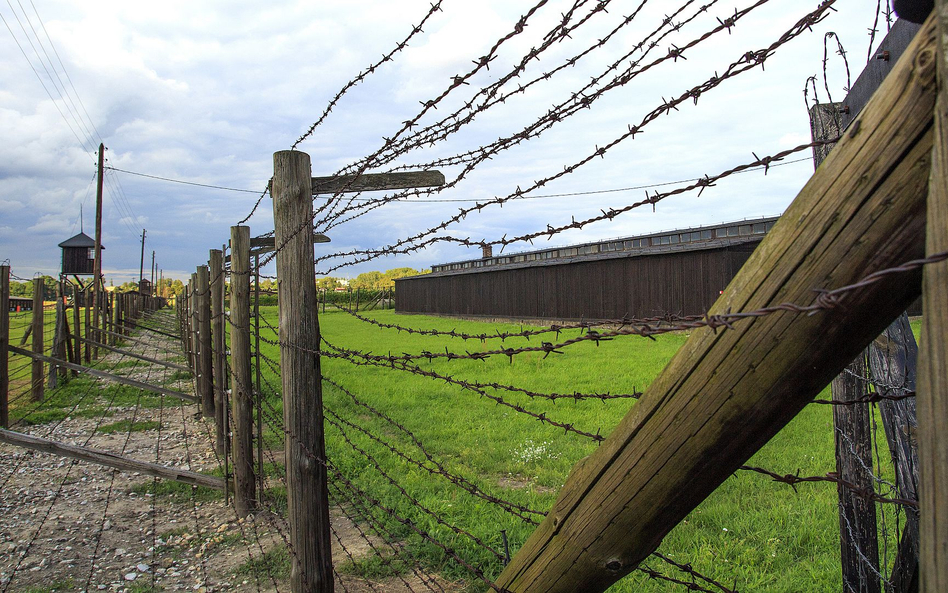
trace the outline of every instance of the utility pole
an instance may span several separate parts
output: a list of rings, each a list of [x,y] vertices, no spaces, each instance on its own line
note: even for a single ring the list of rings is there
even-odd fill
[[[145,243],[146,231],[147,230],[143,229],[142,236],[141,256],[140,269],[140,275],[138,288],[141,292],[141,285],[143,278],[143,270],[144,256],[145,248],[144,250]]]
[[[154,296],[156,287],[155,284],[155,251],[152,251],[151,272],[151,295],[149,296]]]
[[[94,261],[92,294],[93,300],[93,330],[91,338],[97,341],[101,341],[98,331],[100,320],[100,313],[101,305],[100,301],[101,285],[101,243],[104,164],[104,144],[100,143],[98,154],[95,230]]]

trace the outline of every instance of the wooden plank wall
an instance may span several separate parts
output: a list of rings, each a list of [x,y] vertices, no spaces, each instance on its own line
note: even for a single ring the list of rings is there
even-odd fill
[[[616,319],[624,317],[647,317],[669,313],[686,315],[705,313],[751,253],[757,242],[724,248],[509,269],[492,269],[480,272],[423,276],[396,280],[396,308],[397,312],[471,316],[491,316],[516,318],[581,319]]]

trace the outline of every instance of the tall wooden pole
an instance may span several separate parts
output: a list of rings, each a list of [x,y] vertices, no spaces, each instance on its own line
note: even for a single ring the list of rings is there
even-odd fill
[[[98,154],[95,230],[94,262],[92,291],[93,295],[93,310],[92,315],[93,331],[89,337],[93,340],[102,342],[97,330],[100,325],[100,302],[99,295],[102,289],[101,276],[102,272],[101,249],[104,166],[104,144],[100,144]],[[97,359],[98,351],[97,347],[93,352],[93,357]]]
[[[35,276],[33,282],[32,339],[32,353],[43,354],[44,344],[44,334],[43,281],[42,277]],[[44,396],[45,381],[44,376],[44,365],[42,361],[34,358],[31,365],[31,395],[33,401],[42,401]]]
[[[928,593],[948,591],[948,261],[925,267],[923,283],[923,321],[919,352],[918,399],[920,482],[920,549],[921,591]],[[948,250],[948,38],[948,0],[937,0],[935,9],[937,46],[938,99],[935,108],[935,135],[927,207],[927,222],[925,252],[930,255]]]
[[[250,228],[245,226],[233,226],[231,230],[231,289],[230,312],[232,409],[233,452],[235,485],[234,495],[235,509],[239,517],[245,516],[255,508],[255,486],[253,462],[252,433],[253,424],[250,325]]]
[[[144,261],[145,243],[146,231],[144,228],[142,232],[141,247],[140,270],[140,275],[138,287],[139,288],[139,292],[141,295],[141,285],[143,278],[143,267]]]
[[[9,428],[9,379],[8,366],[9,324],[9,282],[10,266],[0,265],[0,427]]]
[[[320,346],[315,290],[312,220],[313,215],[310,155],[295,151],[282,151],[274,154],[274,170],[271,193],[273,200],[275,244],[283,247],[276,254],[278,284],[280,353],[285,425],[288,433],[285,446],[290,542],[294,549],[290,586],[295,593],[310,592],[328,593],[333,591],[327,475],[324,441],[320,360],[316,352]]]

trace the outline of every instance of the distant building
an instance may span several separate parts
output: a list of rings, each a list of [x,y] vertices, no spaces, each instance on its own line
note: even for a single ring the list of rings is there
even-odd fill
[[[94,275],[95,240],[82,232],[62,242],[58,245],[62,250],[61,274],[77,276]],[[100,248],[104,250],[104,245]]]
[[[668,314],[691,315],[707,311],[776,221],[777,216],[729,223],[668,231],[582,244],[434,265],[431,273],[396,280],[396,308],[398,312],[525,319],[590,320],[657,316]]]

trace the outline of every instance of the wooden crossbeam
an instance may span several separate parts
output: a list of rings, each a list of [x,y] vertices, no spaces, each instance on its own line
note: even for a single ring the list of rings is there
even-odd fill
[[[429,171],[416,171],[408,172],[363,174],[358,176],[350,175],[319,177],[312,177],[312,194],[320,194],[351,193],[367,191],[376,191],[406,189],[426,187],[438,187],[445,184],[445,176],[439,171],[431,170]]]
[[[57,365],[64,368],[75,370],[82,373],[138,388],[146,391],[178,398],[193,403],[197,403],[199,399],[194,396],[180,392],[145,383],[126,377],[102,371],[66,361],[31,352],[15,346],[8,346],[9,351],[24,356],[50,364]]]
[[[190,372],[190,370],[185,366],[149,357],[118,348],[99,342],[68,333],[69,337],[77,339],[88,344],[127,356],[133,358],[145,361],[172,369]]]
[[[0,441],[12,445],[101,465],[129,472],[138,472],[169,480],[220,490],[224,490],[225,482],[223,478],[132,459],[109,452],[66,444],[0,428]]]

